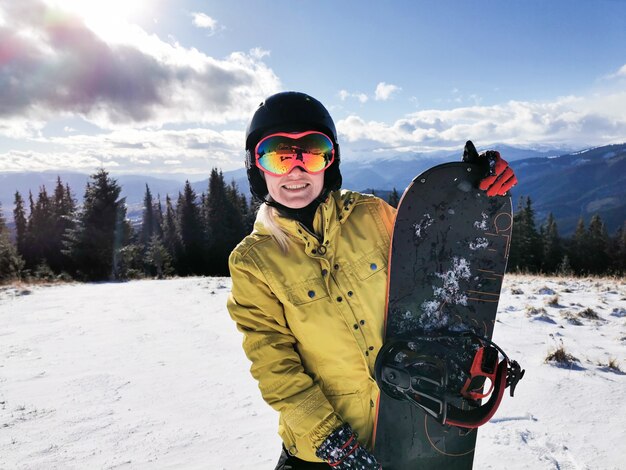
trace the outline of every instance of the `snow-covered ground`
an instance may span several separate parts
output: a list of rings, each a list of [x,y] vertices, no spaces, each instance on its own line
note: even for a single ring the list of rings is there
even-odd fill
[[[0,287],[0,469],[132,469],[273,469],[280,447],[275,413],[263,403],[240,345],[242,341],[224,306],[231,286],[228,278],[190,278],[161,281],[140,281],[117,284]],[[480,429],[474,466],[480,469],[626,469],[626,375],[615,368],[626,370],[626,281],[613,279],[568,279],[507,276],[494,339],[526,368],[526,377],[518,386],[515,398],[506,397],[494,419]],[[580,360],[566,367],[544,362],[548,354],[560,347]]]

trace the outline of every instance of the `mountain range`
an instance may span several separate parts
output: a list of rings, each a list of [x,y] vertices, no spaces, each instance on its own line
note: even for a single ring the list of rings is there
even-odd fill
[[[626,221],[626,143],[587,149],[568,153],[562,149],[531,150],[501,145],[493,145],[511,165],[518,177],[519,183],[511,192],[515,206],[520,197],[530,196],[536,213],[536,221],[539,225],[551,211],[556,218],[560,233],[567,236],[574,231],[578,219],[582,216],[587,223],[593,214],[599,213],[611,235]],[[373,161],[342,161],[343,187],[368,192],[374,191],[383,198],[395,187],[400,193],[416,175],[433,166],[444,162],[460,160],[460,156],[447,153],[437,154],[388,157]],[[0,201],[4,213],[8,220],[12,219],[14,195],[17,189],[26,200],[30,190],[35,198],[43,185],[50,194],[56,185],[58,175],[64,184],[68,183],[80,204],[89,175],[80,173],[62,172],[24,172],[20,173],[0,173]],[[122,189],[122,196],[126,197],[129,218],[140,219],[146,183],[154,196],[160,195],[163,203],[167,193],[174,201],[183,187],[181,181],[136,175],[114,175]],[[234,181],[242,193],[249,197],[246,173],[244,169],[223,172],[226,183]],[[190,183],[198,195],[208,190],[208,178]]]

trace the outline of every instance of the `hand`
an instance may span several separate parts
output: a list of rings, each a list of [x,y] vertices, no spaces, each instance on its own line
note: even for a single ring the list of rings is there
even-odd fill
[[[358,436],[353,431],[350,425],[346,423],[333,431],[320,446],[316,453],[317,457],[327,462],[332,467],[338,470],[382,470],[382,468],[373,455],[368,451],[359,445],[357,440]]]
[[[479,155],[475,147],[471,141],[467,141],[464,151],[463,158],[463,162],[476,164],[485,166],[488,170],[488,176],[481,180],[479,186],[480,190],[486,190],[488,196],[505,195],[507,191],[517,183],[517,179],[513,171],[505,160],[501,158],[500,153],[493,150],[489,150]]]

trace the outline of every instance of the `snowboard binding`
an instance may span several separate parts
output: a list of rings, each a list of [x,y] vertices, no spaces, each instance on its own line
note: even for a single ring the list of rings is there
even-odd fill
[[[440,423],[471,429],[478,427],[487,422],[495,413],[502,399],[505,388],[510,388],[510,396],[514,395],[515,387],[525,372],[516,361],[510,360],[501,348],[490,340],[469,331],[458,333],[448,331],[440,334],[407,334],[388,340],[381,349],[376,359],[375,368],[376,381],[383,392],[394,399],[407,401],[418,407]],[[481,405],[481,400],[488,397],[488,401]],[[427,355],[420,351],[428,351]],[[486,392],[487,378],[489,382]]]

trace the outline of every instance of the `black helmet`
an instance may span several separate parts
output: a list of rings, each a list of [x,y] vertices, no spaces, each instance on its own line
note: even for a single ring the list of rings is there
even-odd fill
[[[324,174],[324,193],[340,189],[342,180],[339,169],[340,155],[336,129],[333,121],[328,111],[318,100],[304,93],[290,91],[274,94],[261,103],[251,118],[246,131],[246,166],[251,192],[254,196],[264,201],[268,193],[267,185],[255,163],[255,148],[257,144],[264,136],[274,132],[300,132],[311,130],[322,132],[332,139],[335,148],[334,161]]]

